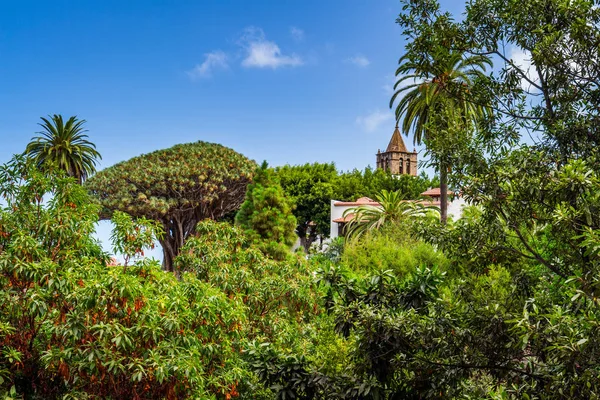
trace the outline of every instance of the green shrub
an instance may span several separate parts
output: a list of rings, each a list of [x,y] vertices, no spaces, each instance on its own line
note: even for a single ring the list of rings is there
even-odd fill
[[[342,263],[352,270],[363,273],[384,270],[392,270],[399,277],[405,276],[420,266],[432,267],[437,266],[444,269],[447,265],[447,261],[443,254],[435,250],[432,246],[414,238],[407,228],[395,224],[379,231],[374,231],[368,234],[364,238],[346,243],[341,259]]]
[[[91,237],[97,217],[98,208],[90,202],[85,191],[71,179],[43,175],[29,165],[16,161],[0,169],[0,191],[7,204],[0,211],[0,341],[0,392],[28,398],[57,398],[63,396],[74,398],[140,398],[227,397],[238,392],[238,385],[252,378],[241,360],[242,333],[247,320],[244,309],[220,290],[187,274],[183,274],[180,282],[173,274],[162,272],[155,261],[142,261],[126,269],[106,266],[107,257]]]
[[[316,294],[310,265],[300,256],[290,256],[286,261],[277,261],[267,258],[261,251],[251,246],[252,242],[246,237],[241,229],[228,224],[205,220],[197,225],[197,235],[187,241],[180,256],[176,260],[176,269],[181,272],[192,272],[199,280],[209,283],[220,290],[236,302],[244,306],[249,319],[247,334],[251,338],[257,335],[272,339],[278,331],[294,321],[303,321],[309,318],[318,306],[318,298]]]

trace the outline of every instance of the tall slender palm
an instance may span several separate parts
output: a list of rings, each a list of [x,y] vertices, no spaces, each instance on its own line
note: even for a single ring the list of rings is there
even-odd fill
[[[96,171],[95,167],[98,159],[102,158],[95,145],[87,139],[86,131],[83,127],[85,120],[78,120],[76,116],[70,117],[65,123],[62,116],[56,114],[48,118],[41,117],[43,123],[38,124],[44,129],[37,133],[41,135],[33,138],[25,150],[25,154],[35,160],[39,168],[44,169],[57,168],[64,171],[70,176],[76,178],[80,184]]]
[[[490,109],[473,102],[471,90],[475,79],[483,75],[487,65],[492,66],[491,60],[487,57],[481,56],[466,56],[461,52],[440,48],[433,55],[431,61],[423,64],[411,61],[408,54],[402,57],[399,61],[400,65],[395,75],[401,77],[394,86],[395,92],[390,101],[391,109],[399,95],[403,95],[399,101],[395,111],[397,122],[403,118],[401,126],[403,132],[407,135],[412,130],[415,144],[427,143],[436,133],[436,129],[445,128],[438,126],[434,128],[431,123],[435,115],[445,113],[460,116],[451,123],[462,124],[464,129],[474,126],[474,122],[485,115]],[[447,176],[449,165],[445,165],[441,162],[438,166],[440,173],[441,205],[441,219],[444,224],[447,218],[447,195],[448,191]],[[448,113],[448,108],[453,108],[452,112]]]

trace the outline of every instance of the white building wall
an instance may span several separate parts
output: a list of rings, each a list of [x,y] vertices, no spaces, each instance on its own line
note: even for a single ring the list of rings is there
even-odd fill
[[[330,215],[331,215],[330,222],[330,238],[332,239],[338,237],[338,223],[332,221],[343,217],[344,212],[348,209],[357,207],[355,206],[334,206],[335,203],[339,202],[339,200],[331,200],[330,205],[330,210],[331,208]]]
[[[467,205],[465,201],[462,196],[456,196],[452,201],[448,203],[448,216],[453,218],[454,220],[459,219],[462,217],[462,209]]]

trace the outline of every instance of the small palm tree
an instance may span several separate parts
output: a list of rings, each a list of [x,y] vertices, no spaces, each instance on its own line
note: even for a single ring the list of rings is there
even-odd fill
[[[94,144],[87,140],[86,131],[83,127],[85,120],[78,120],[76,116],[72,116],[64,123],[62,115],[54,115],[48,118],[41,117],[43,123],[38,124],[44,129],[40,132],[36,132],[42,136],[34,137],[25,150],[25,154],[34,160],[40,169],[48,170],[54,168],[64,171],[70,176],[75,178],[80,184],[96,171],[96,163],[101,157]]]
[[[472,101],[471,90],[475,79],[482,76],[487,66],[493,65],[488,57],[480,56],[466,56],[460,52],[441,48],[432,56],[432,62],[421,65],[410,60],[407,54],[399,60],[400,65],[396,72],[396,76],[401,76],[395,86],[396,90],[390,101],[391,108],[399,95],[404,95],[399,101],[395,111],[397,120],[403,119],[401,126],[403,131],[407,135],[412,129],[415,144],[426,143],[436,135],[437,131],[431,127],[430,123],[436,115],[444,114],[449,115],[458,115],[458,118],[450,118],[446,120],[459,124],[466,129],[491,110],[487,107],[484,107]],[[441,220],[445,223],[447,216],[447,175],[450,165],[438,165],[440,176],[441,202]],[[405,81],[413,82],[412,84],[402,87]]]
[[[353,214],[346,227],[346,236],[351,239],[357,239],[365,233],[381,228],[384,224],[397,222],[409,216],[423,216],[428,215],[430,210],[439,213],[439,209],[436,207],[410,201],[403,200],[400,191],[391,191],[383,190],[376,196],[376,200],[381,206],[363,205],[346,210],[343,215],[344,218]]]

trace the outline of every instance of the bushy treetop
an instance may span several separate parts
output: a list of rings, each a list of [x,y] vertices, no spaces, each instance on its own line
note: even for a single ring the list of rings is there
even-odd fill
[[[159,219],[174,212],[192,209],[204,217],[216,217],[238,207],[244,196],[245,190],[255,168],[255,163],[233,150],[221,145],[199,141],[194,143],[182,144],[136,157],[103,170],[87,182],[87,187],[101,202],[104,208],[102,217],[106,218],[115,210],[125,211],[134,216],[144,216]],[[221,200],[213,205],[217,199]]]
[[[194,233],[198,222],[206,218],[218,219],[230,212],[237,210],[244,200],[247,185],[251,180],[256,164],[239,153],[221,145],[199,141],[194,143],[176,145],[170,148],[149,153],[115,165],[100,172],[86,183],[91,194],[98,199],[103,207],[101,218],[109,218],[114,211],[123,211],[134,217],[143,217],[156,220],[162,224],[165,234],[160,240],[163,250],[163,268],[172,271],[173,261],[187,238]]]

